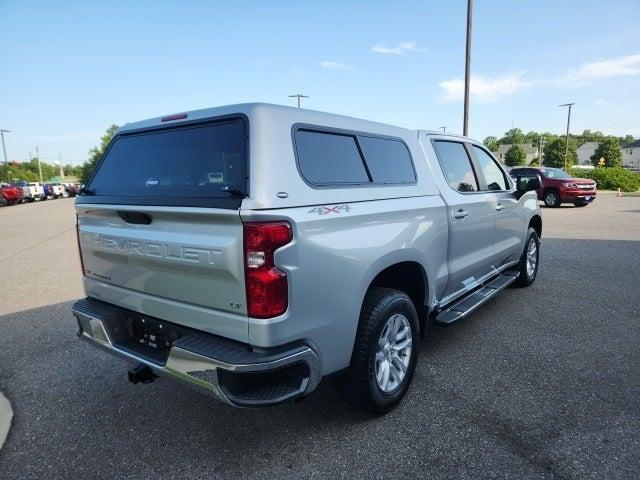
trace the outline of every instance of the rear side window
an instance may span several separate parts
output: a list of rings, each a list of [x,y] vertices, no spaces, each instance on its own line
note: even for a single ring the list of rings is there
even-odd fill
[[[452,189],[462,192],[467,192],[478,191],[478,183],[469,157],[463,144],[458,142],[442,141],[435,141],[434,146],[447,182]]]
[[[338,185],[394,184],[414,183],[416,179],[412,161],[409,151],[405,144],[400,140],[356,134],[347,134],[300,129],[295,132],[295,145],[299,167],[302,175],[306,181],[313,185],[323,186]]]
[[[160,204],[171,205],[174,199],[181,199],[175,204],[200,206],[201,202],[192,199],[229,198],[231,189],[241,196],[245,187],[244,123],[241,119],[227,121],[204,125],[122,135],[116,138],[105,155],[88,186],[92,196],[103,197],[132,197],[142,204],[146,204],[143,199],[163,199]]]
[[[303,130],[298,130],[296,134],[296,146],[298,154],[298,159],[302,173],[308,182],[318,185],[337,184],[354,184],[365,183],[370,181],[361,156],[354,136]]]

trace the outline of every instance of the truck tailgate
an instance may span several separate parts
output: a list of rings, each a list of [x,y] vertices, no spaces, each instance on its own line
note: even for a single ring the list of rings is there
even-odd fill
[[[120,306],[180,324],[245,341],[247,337],[246,303],[243,262],[243,230],[238,211],[208,208],[178,207],[91,205],[80,205],[76,206],[78,217],[78,235],[88,295]]]

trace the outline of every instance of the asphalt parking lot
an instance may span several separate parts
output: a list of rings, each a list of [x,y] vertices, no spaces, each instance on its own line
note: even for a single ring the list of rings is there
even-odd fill
[[[0,388],[13,403],[14,421],[0,456],[0,478],[367,478],[560,478],[627,479],[640,477],[640,199],[602,193],[593,205],[583,208],[544,209],[541,269],[536,283],[528,289],[510,289],[461,323],[446,329],[438,328],[422,348],[413,385],[403,403],[388,416],[374,418],[353,411],[343,405],[329,383],[322,385],[309,399],[268,410],[234,410],[162,378],[149,385],[130,385],[126,380],[126,364],[79,341],[69,307],[82,293],[71,198],[0,209]]]

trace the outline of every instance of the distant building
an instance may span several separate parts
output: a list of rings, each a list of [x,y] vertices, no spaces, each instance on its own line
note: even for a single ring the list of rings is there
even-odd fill
[[[622,154],[622,166],[629,168],[640,169],[640,140],[635,141],[622,147],[621,146]]]
[[[538,148],[533,146],[532,144],[518,144],[524,151],[526,155],[526,159],[525,162],[527,165],[531,163],[532,160],[538,156]],[[500,144],[497,152],[493,152],[495,157],[500,163],[504,164],[504,158],[507,152],[512,146],[512,144]]]
[[[578,147],[576,150],[577,158],[577,165],[591,165],[591,157],[595,152],[600,143],[597,142],[586,142]]]

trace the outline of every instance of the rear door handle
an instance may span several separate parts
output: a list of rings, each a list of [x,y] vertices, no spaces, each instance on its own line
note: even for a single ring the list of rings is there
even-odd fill
[[[502,211],[504,208],[504,206],[500,204],[497,204],[495,208],[496,211]]]
[[[459,210],[453,214],[453,217],[456,219],[461,219],[465,218],[468,214],[468,212],[464,210],[461,209]]]

